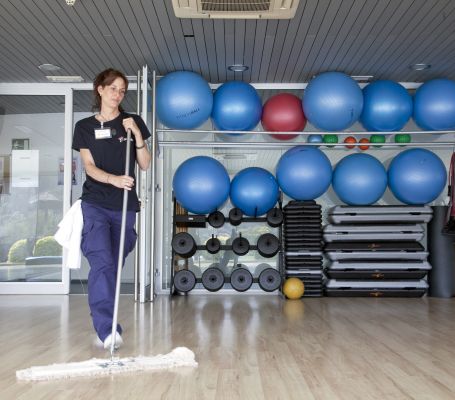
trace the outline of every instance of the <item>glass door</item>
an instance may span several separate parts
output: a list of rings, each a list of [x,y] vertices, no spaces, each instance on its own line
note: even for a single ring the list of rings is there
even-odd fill
[[[92,85],[84,84],[73,86],[73,130],[76,123],[81,119],[89,117],[93,115],[92,109],[93,101]],[[140,226],[137,221],[136,228],[138,235],[138,241],[135,250],[128,255],[122,272],[121,285],[121,294],[131,294],[135,293],[137,285],[137,269],[139,245],[141,238]],[[88,261],[82,256],[81,265],[81,269],[71,270],[70,279],[70,294],[87,294],[87,283],[90,267]],[[128,113],[139,114],[139,106],[136,77],[128,76],[129,81],[128,90],[122,103],[123,110]],[[71,192],[71,203],[74,203],[82,194],[82,187],[86,177],[83,169],[79,179],[72,185]],[[81,165],[80,153],[76,151],[72,151],[72,161],[77,166]],[[139,175],[136,170],[136,174],[139,180]]]
[[[25,87],[21,85],[11,85],[2,84],[0,90],[0,294],[12,293],[43,294],[68,293],[68,270],[62,267],[65,254],[53,237],[64,212],[68,208],[70,186],[80,179],[81,170],[80,165],[71,163],[66,150],[70,139],[71,109],[71,91],[64,88],[58,90],[44,84]]]

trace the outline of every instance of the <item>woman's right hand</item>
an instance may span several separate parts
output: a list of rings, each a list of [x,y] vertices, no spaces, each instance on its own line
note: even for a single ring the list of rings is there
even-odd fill
[[[122,189],[131,190],[134,186],[134,179],[131,177],[127,175],[118,175],[120,176],[109,174],[108,183],[118,188]]]

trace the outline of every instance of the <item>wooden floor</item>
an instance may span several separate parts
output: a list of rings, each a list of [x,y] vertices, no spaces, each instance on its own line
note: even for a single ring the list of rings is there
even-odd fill
[[[17,382],[14,371],[36,365],[83,360],[107,355],[92,344],[93,336],[85,296],[0,296],[0,396],[1,400],[18,399],[233,399],[455,399],[455,299],[347,299],[329,298],[286,301],[277,296],[195,295],[187,297],[158,297],[153,304],[135,305],[130,297],[122,296],[120,318],[125,331],[121,356],[166,353],[176,346],[186,346],[194,351],[200,366],[196,369],[172,370],[121,376],[32,383]]]

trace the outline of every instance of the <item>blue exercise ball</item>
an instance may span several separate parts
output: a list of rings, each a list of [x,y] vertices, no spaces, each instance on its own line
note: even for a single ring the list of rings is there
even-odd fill
[[[279,196],[279,188],[274,176],[268,171],[262,168],[255,167],[251,167],[240,171],[233,179],[231,184],[230,195],[231,201],[233,205],[241,210],[246,215],[256,217],[266,213],[275,206]]]
[[[168,74],[158,81],[156,91],[156,110],[158,119],[167,127],[173,129],[192,129],[196,128],[202,124],[210,117],[213,104],[213,94],[207,82],[199,75],[193,72],[187,71],[176,71]]]
[[[414,120],[421,129],[426,130],[455,130],[455,82],[448,79],[434,79],[425,83],[417,89],[414,99]]]
[[[360,116],[360,121],[367,131],[397,131],[402,129],[406,124],[412,115],[413,107],[412,98],[403,86],[393,81],[387,80],[379,80],[368,85],[363,89],[364,103],[362,112]]]
[[[429,203],[436,199],[442,192],[446,184],[447,174],[445,166],[441,159],[435,154],[428,150],[420,148],[413,148],[400,153],[392,160],[388,170],[388,183],[391,190],[397,199],[406,204],[419,205]]]
[[[262,104],[259,96],[254,87],[247,83],[240,81],[231,81],[223,84],[217,89],[214,95],[214,99],[212,113],[212,118],[215,125],[218,130],[228,130],[249,131],[256,127],[261,118],[262,112]]]
[[[362,92],[356,81],[346,74],[339,72],[327,72],[319,75],[310,81],[303,95],[303,107],[305,115],[310,122],[321,130],[330,131],[339,131],[348,128],[357,121],[362,111],[363,103],[363,97]]]
[[[322,195],[328,188],[331,182],[332,176],[332,169],[331,164],[327,156],[319,149],[315,147],[301,145],[292,148],[282,155],[277,165],[276,172],[278,183],[283,192],[295,200],[312,200]]]
[[[332,186],[335,192],[342,201],[349,205],[369,205],[374,203],[379,200],[384,193],[387,187],[387,173],[381,162],[374,157],[370,155],[362,153],[357,153],[346,156],[339,161],[333,172],[332,182]]]
[[[212,158],[205,156],[197,156],[184,161],[177,169],[173,178],[173,189],[176,200],[188,211],[195,214],[207,214],[217,210],[227,199],[229,195],[230,185],[229,175],[223,165],[218,161]]]

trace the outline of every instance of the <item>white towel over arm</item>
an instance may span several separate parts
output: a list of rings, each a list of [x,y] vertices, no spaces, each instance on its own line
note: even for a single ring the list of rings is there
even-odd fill
[[[81,266],[81,239],[83,224],[83,218],[81,206],[81,200],[77,200],[68,211],[58,225],[59,229],[54,236],[55,239],[60,245],[68,250],[68,254],[66,262],[69,269],[79,269]]]

